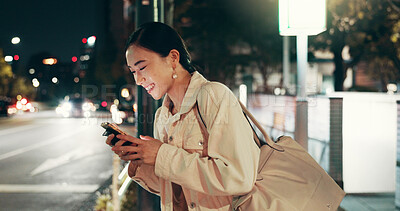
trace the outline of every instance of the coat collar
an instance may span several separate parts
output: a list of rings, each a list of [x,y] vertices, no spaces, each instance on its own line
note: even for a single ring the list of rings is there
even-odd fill
[[[197,95],[200,90],[201,86],[207,82],[209,81],[200,74],[197,71],[192,74],[188,88],[183,99],[181,107],[179,112],[172,116],[170,120],[174,121],[179,120],[181,115],[186,113],[190,111],[195,104],[197,99]],[[165,120],[169,119],[169,109],[171,101],[170,97],[166,94],[163,101],[160,116],[161,117]]]

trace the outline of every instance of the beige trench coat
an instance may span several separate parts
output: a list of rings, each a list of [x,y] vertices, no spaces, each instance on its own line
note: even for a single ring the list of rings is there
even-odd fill
[[[235,196],[244,194],[251,191],[256,179],[259,157],[259,149],[253,140],[253,132],[244,116],[235,96],[227,87],[219,83],[207,81],[203,76],[196,72],[192,75],[190,83],[184,97],[180,111],[173,116],[169,110],[170,98],[166,94],[162,106],[156,111],[153,137],[164,142],[158,151],[155,166],[142,165],[133,167],[129,173],[135,181],[147,190],[161,196],[161,210],[166,211],[173,211],[173,201],[172,182],[181,185],[184,193],[188,210],[233,210],[232,204]],[[209,133],[208,141],[204,140],[199,123],[193,109],[197,100],[200,113]]]

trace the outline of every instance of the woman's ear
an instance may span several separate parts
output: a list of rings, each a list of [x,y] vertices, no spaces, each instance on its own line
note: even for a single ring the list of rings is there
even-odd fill
[[[177,49],[172,49],[169,54],[168,56],[171,60],[172,65],[174,69],[176,68],[177,64],[179,64],[180,55],[179,51],[175,50]]]

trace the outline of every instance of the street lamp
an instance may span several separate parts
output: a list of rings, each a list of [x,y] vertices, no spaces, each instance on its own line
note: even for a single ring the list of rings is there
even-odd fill
[[[295,130],[295,139],[306,149],[308,149],[308,108],[306,88],[307,74],[308,35],[316,35],[326,30],[326,0],[279,0],[279,27],[280,35],[285,36],[296,36],[297,58],[297,92],[296,107]]]
[[[307,65],[308,43],[308,35],[316,35],[326,30],[326,0],[279,0],[279,27],[280,35],[285,36],[296,36],[297,52],[297,68],[298,72],[297,81],[297,97],[302,100],[306,100],[306,85]]]

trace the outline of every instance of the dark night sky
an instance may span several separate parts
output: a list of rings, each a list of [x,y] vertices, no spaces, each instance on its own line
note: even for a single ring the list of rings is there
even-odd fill
[[[82,43],[82,38],[94,35],[99,38],[104,30],[102,28],[104,17],[103,0],[42,0],[38,1],[24,0],[0,0],[0,46],[3,50],[5,55],[20,54],[20,63],[27,63],[30,57],[35,54],[46,51],[58,58],[62,62],[70,62],[73,55],[78,57]],[[11,39],[15,36],[21,37],[21,43],[17,45],[11,45]]]

